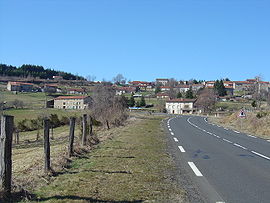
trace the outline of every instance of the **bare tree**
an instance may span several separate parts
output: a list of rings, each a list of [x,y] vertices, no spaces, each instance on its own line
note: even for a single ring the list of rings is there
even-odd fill
[[[176,79],[172,78],[170,78],[168,84],[168,86],[172,87],[176,87],[178,85],[178,81]]]
[[[87,75],[86,77],[87,81],[91,82],[95,81],[96,77],[97,76],[91,75]]]
[[[211,112],[216,102],[217,95],[216,94],[214,90],[205,88],[198,92],[198,97],[196,102],[195,105],[200,108],[205,112]]]
[[[113,78],[113,82],[116,84],[126,84],[126,80],[127,80],[122,74],[118,74],[114,77]]]
[[[93,102],[91,106],[93,110],[94,117],[98,120],[100,121],[107,126],[107,129],[110,129],[110,124],[117,124],[117,125],[123,121],[126,117],[126,102],[122,99],[121,98],[123,97],[116,97],[113,88],[104,86],[97,86],[94,91],[93,98]]]

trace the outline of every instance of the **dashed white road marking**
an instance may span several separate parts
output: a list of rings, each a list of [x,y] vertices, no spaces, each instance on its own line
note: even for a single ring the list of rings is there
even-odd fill
[[[253,153],[259,156],[268,160],[270,160],[270,158],[264,155],[254,151],[250,151]]]
[[[169,130],[170,131],[172,131],[170,127]]]
[[[178,146],[178,147],[181,152],[185,152],[184,148],[182,146]]]
[[[189,165],[197,177],[198,176],[204,176],[202,174],[193,162],[188,162]]]
[[[270,142],[270,140],[266,140],[269,142]]]
[[[221,137],[216,135],[217,138],[219,138]]]
[[[253,138],[258,138],[256,136],[250,135],[246,135]]]
[[[172,133],[171,131],[171,135],[174,135],[173,131]]]
[[[225,128],[223,129],[228,130],[228,128]]]
[[[246,150],[247,148],[243,146],[236,143],[233,144],[233,145],[241,148]]]
[[[175,138],[173,138],[175,142],[178,142],[178,139],[174,137]]]
[[[234,132],[239,134],[241,132],[234,130]]]
[[[228,140],[223,138],[223,139],[225,142],[232,143],[232,142]]]

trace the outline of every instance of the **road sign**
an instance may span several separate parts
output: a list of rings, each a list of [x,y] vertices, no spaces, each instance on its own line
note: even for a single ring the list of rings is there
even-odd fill
[[[239,112],[238,117],[243,118],[247,117],[246,116],[246,114],[244,110],[243,109]]]

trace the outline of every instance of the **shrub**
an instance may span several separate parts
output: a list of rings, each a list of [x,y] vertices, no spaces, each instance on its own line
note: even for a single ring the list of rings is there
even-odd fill
[[[264,117],[268,115],[267,114],[266,112],[258,112],[256,115],[257,118],[259,119]]]

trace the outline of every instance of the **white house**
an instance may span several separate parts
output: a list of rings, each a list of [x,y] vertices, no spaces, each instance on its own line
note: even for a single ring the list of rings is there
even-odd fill
[[[194,108],[194,104],[196,100],[197,99],[186,99],[180,98],[182,99],[173,99],[166,101],[166,109],[169,114],[182,114],[187,113],[191,114],[195,112],[197,110]]]

